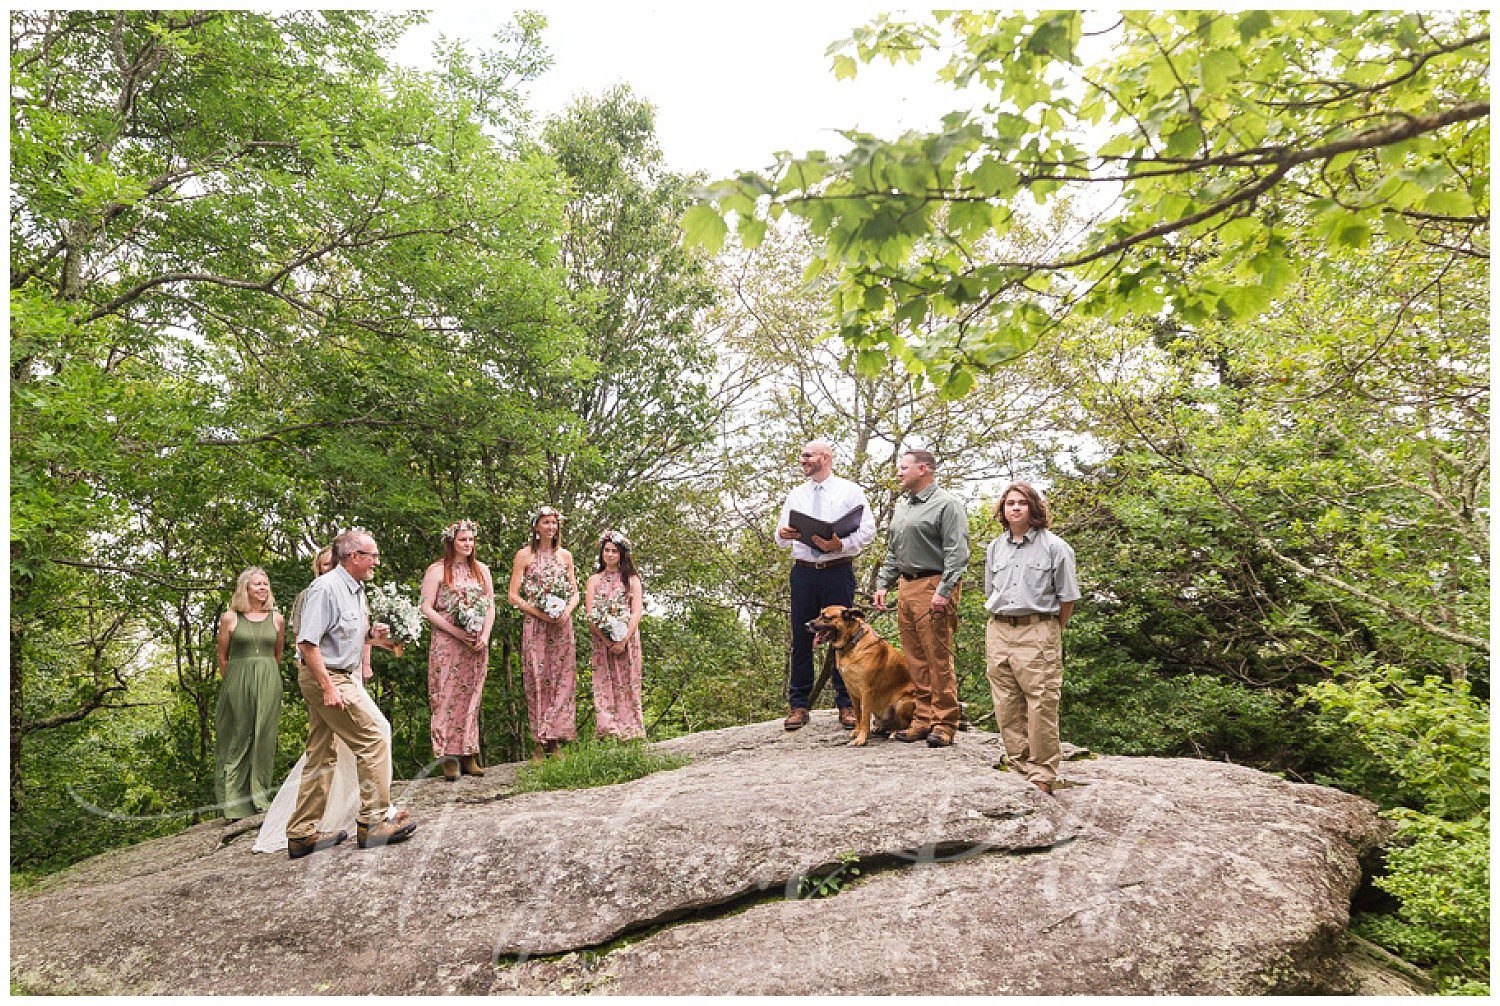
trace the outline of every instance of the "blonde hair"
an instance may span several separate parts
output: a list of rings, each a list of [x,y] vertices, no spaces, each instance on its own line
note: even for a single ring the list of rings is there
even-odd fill
[[[265,576],[269,586],[269,577],[260,566],[252,566],[240,573],[237,579],[235,589],[229,607],[240,614],[251,610],[248,594],[248,583],[253,576],[258,575]],[[268,595],[267,604],[267,611],[275,609],[274,593]]]
[[[334,558],[334,550],[332,545],[319,549],[315,554],[312,561],[312,567],[315,577],[323,574],[324,570],[321,569],[325,556],[332,562]],[[338,565],[334,561],[332,565]]]

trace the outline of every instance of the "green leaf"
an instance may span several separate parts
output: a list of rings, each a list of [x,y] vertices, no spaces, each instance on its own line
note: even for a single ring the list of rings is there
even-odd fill
[[[718,212],[709,203],[698,203],[688,209],[681,220],[686,242],[690,245],[700,247],[711,253],[716,253],[720,250],[727,235],[727,225]]]
[[[764,238],[768,226],[765,222],[752,216],[740,215],[737,221],[737,231],[742,243],[747,247],[758,247]]]
[[[1455,189],[1432,191],[1424,201],[1423,206],[1427,212],[1445,216],[1464,217],[1476,215],[1474,202],[1467,192]]]
[[[858,71],[858,65],[855,59],[845,54],[840,54],[833,60],[833,68],[835,79],[842,80],[856,78]]]
[[[877,378],[888,369],[890,362],[886,352],[880,349],[862,349],[857,352],[856,371],[859,376],[867,378]]]
[[[1205,54],[1199,66],[1200,78],[1207,90],[1217,93],[1228,91],[1241,69],[1241,61],[1233,49],[1215,49]]]

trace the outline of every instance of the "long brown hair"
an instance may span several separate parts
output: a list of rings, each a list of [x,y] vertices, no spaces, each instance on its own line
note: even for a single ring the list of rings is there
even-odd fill
[[[1031,527],[1046,528],[1050,526],[1050,511],[1045,501],[1030,483],[1017,481],[1010,484],[1000,496],[995,509],[995,516],[1004,521],[1004,501],[1012,491],[1020,493],[1027,502],[1029,523]]]

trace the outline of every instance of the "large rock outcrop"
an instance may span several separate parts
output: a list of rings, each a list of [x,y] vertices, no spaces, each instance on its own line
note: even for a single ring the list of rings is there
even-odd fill
[[[1381,839],[1381,825],[1367,801],[1327,788],[1293,784],[1241,767],[1203,761],[1104,757],[1065,765],[1074,786],[1049,799],[1013,774],[994,770],[997,737],[971,731],[949,750],[878,741],[856,750],[826,711],[795,735],[772,722],[694,735],[658,745],[693,756],[692,764],[616,787],[509,796],[513,769],[495,768],[482,780],[414,782],[402,799],[423,824],[410,843],[364,852],[351,843],[298,861],[249,853],[253,833],[212,824],[83,863],[12,901],[12,986],[34,992],[391,993],[589,991],[626,994],[729,993],[1287,993],[1356,991],[1340,956],[1361,856]],[[797,899],[799,878],[841,869],[833,897]]]

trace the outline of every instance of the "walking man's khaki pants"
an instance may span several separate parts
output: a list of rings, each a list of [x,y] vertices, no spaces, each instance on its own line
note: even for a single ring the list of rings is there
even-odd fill
[[[344,705],[338,709],[325,705],[319,683],[310,669],[301,667],[297,681],[308,706],[309,732],[304,767],[295,810],[286,828],[288,839],[312,838],[324,813],[337,759],[336,740],[343,740],[354,755],[360,790],[359,822],[373,826],[383,821],[390,803],[389,784],[391,777],[389,740],[364,703],[362,691],[352,682],[349,672],[329,670],[329,675],[334,687],[344,699]]]
[[[952,605],[944,611],[933,613],[931,603],[941,576],[935,575],[915,580],[900,580],[898,591],[898,630],[905,659],[915,687],[916,707],[910,727],[914,733],[941,732],[951,740],[959,726],[959,707],[957,685],[953,656],[953,644],[961,586],[955,588],[950,597]]]
[[[1010,766],[1030,781],[1053,783],[1057,778],[1060,759],[1059,709],[1062,672],[1062,628],[1058,618],[1039,619],[1025,625],[1012,625],[1007,617],[991,615],[986,626],[986,668],[997,720]]]

